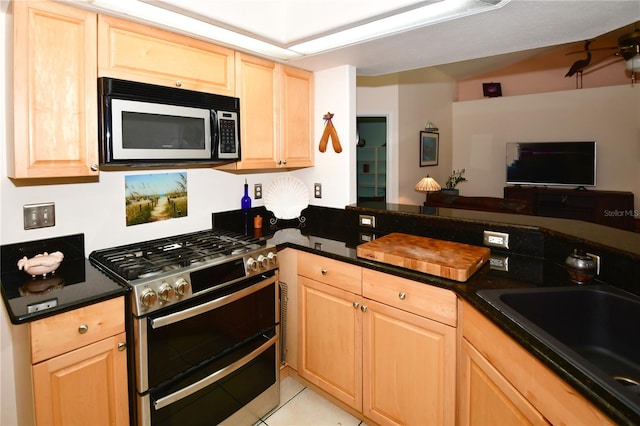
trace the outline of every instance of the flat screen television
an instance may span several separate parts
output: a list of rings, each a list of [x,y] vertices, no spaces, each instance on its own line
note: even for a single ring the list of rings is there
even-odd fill
[[[596,141],[576,141],[574,142],[510,142],[506,144],[506,184],[525,185],[554,185],[575,186],[579,187],[596,185]]]

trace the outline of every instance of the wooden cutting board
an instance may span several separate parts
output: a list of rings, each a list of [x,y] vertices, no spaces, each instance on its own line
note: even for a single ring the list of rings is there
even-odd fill
[[[462,282],[466,281],[489,259],[490,253],[489,248],[399,233],[392,233],[369,242],[357,246],[357,256],[438,276]]]

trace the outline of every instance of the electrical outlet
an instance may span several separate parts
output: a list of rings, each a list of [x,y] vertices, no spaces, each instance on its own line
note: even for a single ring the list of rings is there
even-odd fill
[[[504,233],[493,231],[487,231],[485,230],[483,234],[483,239],[484,245],[509,249],[509,233]]]
[[[32,229],[55,226],[55,205],[52,201],[48,203],[44,203],[25,205],[23,207],[24,230]]]
[[[375,220],[375,216],[371,215],[359,215],[359,225],[363,227],[366,227],[375,228],[376,225]]]
[[[255,184],[254,187],[254,199],[256,199],[257,200],[262,198],[262,185],[260,184]]]
[[[500,271],[509,272],[509,256],[492,255],[489,260],[490,265],[490,269]]]
[[[359,237],[360,242],[368,242],[372,241],[376,239],[376,235],[373,233],[360,233],[360,239]]]
[[[314,197],[317,198],[322,198],[322,185],[319,183],[314,183]]]

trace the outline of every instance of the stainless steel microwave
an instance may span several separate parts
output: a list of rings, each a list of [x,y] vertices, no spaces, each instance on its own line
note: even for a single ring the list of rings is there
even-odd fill
[[[241,160],[239,98],[103,77],[98,79],[100,159],[101,168],[141,166],[168,166],[198,164],[219,164]]]

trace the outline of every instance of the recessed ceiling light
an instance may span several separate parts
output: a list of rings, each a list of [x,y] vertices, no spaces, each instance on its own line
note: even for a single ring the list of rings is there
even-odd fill
[[[443,1],[387,17],[319,38],[291,46],[288,49],[307,55],[314,54],[387,36],[404,32],[438,23],[500,8],[511,0],[443,0]]]
[[[371,40],[458,18],[496,9],[502,7],[512,0],[444,0],[421,7],[386,17],[285,48],[250,37],[195,18],[183,15],[167,9],[155,6],[151,3],[134,0],[70,0],[80,6],[100,12],[107,11],[114,15],[158,25],[197,37],[228,45],[240,49],[283,60],[289,60]]]

